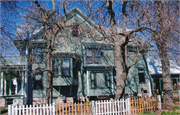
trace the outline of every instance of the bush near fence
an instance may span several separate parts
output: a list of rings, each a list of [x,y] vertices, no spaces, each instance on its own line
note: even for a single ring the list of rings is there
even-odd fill
[[[159,109],[158,101],[158,97],[152,97],[148,98],[130,98],[130,108],[131,114],[135,114],[143,112],[155,111]]]

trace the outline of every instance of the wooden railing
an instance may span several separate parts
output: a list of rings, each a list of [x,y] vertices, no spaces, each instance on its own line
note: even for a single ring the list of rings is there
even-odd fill
[[[159,109],[158,101],[158,97],[152,97],[150,98],[130,98],[130,108],[131,114],[135,114],[140,113],[146,111],[146,112],[150,111],[154,111]]]
[[[69,114],[74,115],[92,115],[92,106],[91,102],[86,102],[82,103],[83,102],[79,103],[60,103],[56,104],[56,115],[71,115]]]

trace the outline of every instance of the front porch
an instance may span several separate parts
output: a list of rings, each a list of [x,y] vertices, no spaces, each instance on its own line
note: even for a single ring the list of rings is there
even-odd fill
[[[25,68],[25,65],[1,65],[1,69],[0,82],[1,83],[0,88],[0,100],[1,102],[0,107],[8,105],[6,104],[11,104],[15,101],[20,100],[18,101],[22,104],[24,104],[26,103],[25,101],[27,97],[28,90],[26,89],[28,88],[27,83],[27,72]]]
[[[163,98],[163,86],[162,79],[162,75],[151,75],[153,79],[154,83],[154,88],[153,93],[156,95],[161,95]],[[178,91],[179,89],[180,91],[180,74],[171,74],[171,80],[173,95],[174,97],[178,97],[179,96]]]

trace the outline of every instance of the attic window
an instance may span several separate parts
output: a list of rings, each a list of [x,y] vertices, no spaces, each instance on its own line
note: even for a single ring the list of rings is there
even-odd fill
[[[139,83],[145,83],[145,80],[144,69],[139,68],[138,71],[139,79]]]
[[[72,29],[72,35],[74,36],[78,36],[78,25],[74,25]]]

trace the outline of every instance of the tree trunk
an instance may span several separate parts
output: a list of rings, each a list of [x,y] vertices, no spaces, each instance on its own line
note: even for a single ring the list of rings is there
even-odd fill
[[[162,69],[162,73],[163,89],[163,103],[170,106],[173,106],[175,102],[174,103],[172,88],[171,80],[170,67],[169,60],[167,54],[168,42],[167,44],[168,35],[169,34],[165,31],[167,27],[168,29],[167,18],[167,12],[165,4],[165,1],[163,0],[161,0],[162,8],[160,6],[160,2],[156,2],[156,9],[157,7],[156,12],[157,12],[159,28],[160,30],[157,38],[155,39],[157,47],[158,47],[159,54],[160,60],[161,58]],[[161,10],[164,13],[160,13]]]
[[[115,14],[113,8],[113,1],[109,0],[107,0],[107,4],[106,4],[108,11],[108,12],[110,16],[110,24],[112,31],[113,38],[115,43],[115,53],[116,57],[115,55],[116,65],[116,92],[115,99],[121,99],[119,98],[123,97],[123,91],[125,87],[125,81],[127,77],[127,72],[125,72],[125,62],[124,58],[125,59],[122,54],[126,54],[124,53],[125,51],[125,45],[123,49],[121,46],[120,40],[120,36],[118,34],[117,27],[115,19]],[[124,23],[126,23],[126,17],[123,17],[123,31],[124,32],[126,24],[125,25]],[[124,2],[123,7],[124,9],[125,7],[127,2]],[[124,37],[121,38],[123,41],[124,39]]]
[[[49,104],[52,102],[52,71],[51,73],[52,67],[52,54],[51,49],[48,49],[47,56],[47,66],[46,64],[47,68],[47,77],[46,92],[46,103]]]
[[[165,48],[164,45],[161,41],[160,43],[160,40],[156,39],[156,43],[158,47],[160,59],[161,59],[162,69],[162,73],[163,89],[163,104],[171,106],[175,105],[174,104],[173,94],[172,89],[171,79],[170,68],[169,60],[167,56],[166,46]]]

